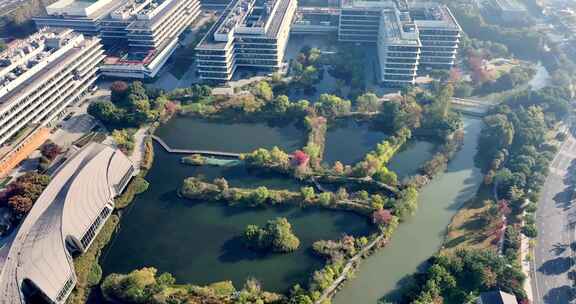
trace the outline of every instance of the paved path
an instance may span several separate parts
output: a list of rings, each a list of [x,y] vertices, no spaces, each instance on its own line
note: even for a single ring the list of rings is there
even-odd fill
[[[180,149],[176,149],[172,148],[160,138],[154,135],[150,136],[159,144],[169,153],[182,154],[196,154],[205,156],[226,157],[236,158],[240,158],[241,154],[240,153],[236,153],[220,151],[202,150]]]
[[[569,277],[569,272],[573,266],[573,257],[576,244],[574,240],[574,221],[570,222],[570,217],[576,210],[571,200],[573,189],[570,185],[568,170],[576,157],[576,139],[570,135],[562,146],[559,152],[551,164],[550,171],[543,188],[536,216],[538,228],[538,234],[536,246],[534,250],[533,276],[532,281],[535,304],[544,303],[557,304],[572,303],[576,302],[572,288],[572,283]]]

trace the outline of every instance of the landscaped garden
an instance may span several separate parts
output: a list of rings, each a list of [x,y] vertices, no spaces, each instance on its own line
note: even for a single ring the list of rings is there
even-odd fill
[[[147,177],[150,186],[123,220],[122,228],[103,255],[103,271],[105,275],[115,272],[126,273],[144,266],[153,266],[173,274],[179,281],[196,283],[206,287],[189,288],[175,283],[171,274],[158,275],[150,268],[129,275],[149,277],[143,282],[134,282],[124,275],[111,275],[103,282],[102,289],[105,298],[138,303],[129,289],[145,298],[155,298],[161,295],[181,299],[198,297],[233,303],[243,296],[268,302],[291,298],[295,303],[322,302],[332,297],[337,288],[349,277],[362,259],[387,244],[398,224],[412,214],[417,207],[419,189],[445,168],[462,141],[462,125],[458,116],[449,110],[450,86],[435,92],[412,91],[395,100],[384,100],[371,93],[361,95],[352,101],[334,95],[322,94],[317,101],[291,101],[287,96],[274,94],[277,83],[262,81],[247,86],[233,96],[216,96],[198,89],[155,96],[155,101],[167,96],[180,110],[181,116],[173,119],[156,132],[173,148],[205,151],[204,155],[179,155],[157,150],[155,164]],[[328,151],[334,144],[326,144],[333,131],[350,127],[361,132],[375,132],[374,140],[349,143],[362,146],[356,156],[350,157],[348,152]],[[420,142],[430,142],[422,152],[421,161],[400,178],[391,168],[402,153],[417,154],[409,145],[423,146]],[[239,152],[239,161],[216,162],[210,151]],[[224,292],[210,283],[229,280]],[[242,292],[234,294],[231,283]],[[343,135],[341,144],[346,145],[347,138]],[[123,112],[112,107],[110,113]]]

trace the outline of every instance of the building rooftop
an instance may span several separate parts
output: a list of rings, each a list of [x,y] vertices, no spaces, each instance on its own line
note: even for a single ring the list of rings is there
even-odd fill
[[[98,19],[106,15],[128,0],[60,0],[46,7],[46,14],[56,16],[63,15],[68,17],[72,16],[88,18]]]
[[[55,73],[59,71],[68,64],[75,60],[74,54],[78,53],[88,44],[87,42],[97,38],[85,39],[83,35],[69,30],[65,30],[57,28],[45,28],[28,38],[9,45],[8,49],[0,54],[0,110],[29,92],[30,90],[40,86]]]
[[[510,294],[500,291],[491,291],[489,292],[484,292],[480,294],[480,299],[479,303],[482,304],[518,304],[516,297],[514,295]]]
[[[401,12],[395,9],[388,9],[383,11],[383,25],[385,42],[389,45],[416,46],[420,46],[420,43],[417,26],[411,21],[410,15],[406,12]]]
[[[113,207],[113,198],[119,194],[134,173],[134,167],[130,160],[118,150],[101,144],[92,143],[70,157],[53,175],[49,184],[37,200],[31,210],[16,231],[2,241],[0,251],[0,303],[24,303],[22,291],[25,283],[31,283],[53,301],[59,304],[64,303],[76,281],[72,259],[67,247],[71,240],[79,242],[107,205]]]
[[[526,11],[526,8],[516,0],[494,0],[494,4],[495,2],[502,10],[513,11]]]
[[[288,6],[290,2],[287,0],[234,0],[226,7],[221,16],[204,37],[197,46],[196,49],[215,50],[224,50],[228,43],[234,38],[234,34],[241,36],[257,35],[272,38],[276,37],[285,15]]]
[[[448,7],[442,4],[431,2],[414,2],[409,5],[410,14],[416,25],[421,28],[424,27],[445,28],[450,29],[461,30],[461,29],[458,23]]]
[[[381,8],[379,9],[390,8],[395,8],[397,4],[393,1],[371,1],[349,0],[343,0],[341,4],[341,7],[345,9],[351,9],[355,8],[360,9],[376,9]]]

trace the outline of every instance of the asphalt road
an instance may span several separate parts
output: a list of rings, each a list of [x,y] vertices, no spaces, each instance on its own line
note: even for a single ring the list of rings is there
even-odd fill
[[[550,172],[544,185],[536,215],[538,228],[538,235],[534,255],[533,275],[532,282],[533,287],[534,303],[552,303],[557,304],[576,303],[575,292],[572,287],[572,282],[569,277],[569,273],[573,268],[573,256],[576,251],[576,243],[574,239],[574,216],[576,209],[576,205],[571,202],[572,192],[568,170],[576,156],[576,138],[569,136],[552,162],[550,168]]]

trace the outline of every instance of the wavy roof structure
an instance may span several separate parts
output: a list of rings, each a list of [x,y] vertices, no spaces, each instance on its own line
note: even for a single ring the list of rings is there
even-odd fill
[[[114,198],[121,193],[135,172],[135,168],[131,161],[119,150],[102,144],[92,143],[77,152],[71,157],[53,174],[51,182],[42,193],[31,210],[18,229],[6,240],[0,250],[0,304],[25,303],[25,298],[31,293],[40,293],[42,297],[54,303],[64,303],[76,283],[72,254],[86,251],[114,208]]]

